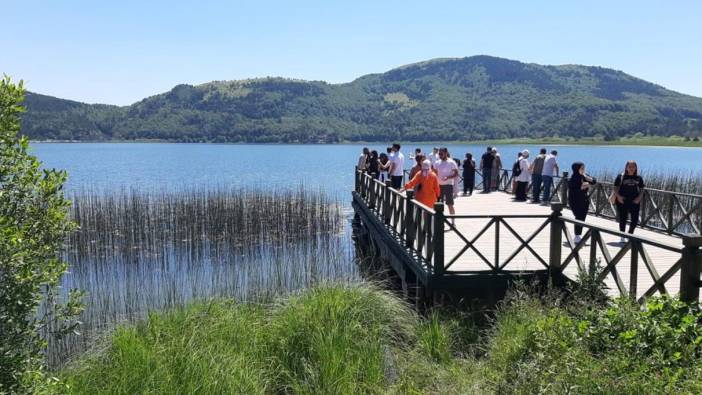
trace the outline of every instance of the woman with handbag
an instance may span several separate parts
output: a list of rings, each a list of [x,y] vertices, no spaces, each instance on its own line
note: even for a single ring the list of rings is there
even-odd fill
[[[630,218],[629,234],[633,234],[639,220],[640,205],[644,195],[644,189],[645,185],[643,179],[638,173],[638,167],[635,161],[631,160],[626,163],[624,172],[616,177],[614,184],[614,196],[619,222],[619,228],[621,232],[625,232],[627,220]],[[623,236],[621,242],[627,242]]]

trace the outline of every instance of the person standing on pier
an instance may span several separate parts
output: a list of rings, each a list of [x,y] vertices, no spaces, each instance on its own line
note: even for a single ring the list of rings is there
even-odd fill
[[[483,186],[483,193],[490,193],[491,179],[494,157],[492,153],[492,147],[487,147],[486,152],[482,155],[481,159],[480,166],[482,172]]]
[[[465,159],[463,162],[463,195],[472,195],[475,183],[475,162],[471,153],[466,153]]]
[[[389,157],[392,162],[391,174],[391,184],[392,188],[399,189],[403,186],[402,185],[404,174],[404,156],[400,150],[401,148],[400,144],[396,143],[392,146],[393,154]]]
[[[385,153],[381,153],[379,157],[379,180],[384,183],[384,182],[389,180],[388,175],[388,170],[392,164],[389,160],[388,155]]]
[[[440,195],[440,188],[436,174],[432,170],[431,160],[425,159],[421,164],[421,170],[417,173],[411,179],[399,192],[403,192],[407,189],[414,188],[415,194],[415,199],[428,207],[433,209],[434,203],[436,203]]]
[[[644,195],[644,189],[645,185],[643,179],[638,173],[638,167],[635,161],[631,160],[626,163],[624,172],[616,177],[614,184],[614,191],[619,222],[619,228],[621,232],[625,231],[628,217],[630,217],[630,225],[628,233],[633,234],[639,220],[640,205]],[[622,237],[622,242],[627,241]]]
[[[501,157],[496,147],[492,147],[493,162],[492,169],[492,173],[490,178],[491,184],[490,190],[498,191],[499,187],[500,173],[502,169],[502,164]]]
[[[450,214],[455,214],[453,190],[454,186],[454,179],[458,177],[458,168],[455,161],[449,157],[448,149],[445,147],[439,148],[439,154],[440,160],[433,165],[437,173],[440,189],[441,198],[448,207]]]
[[[360,156],[359,157],[357,167],[358,170],[367,170],[368,166],[369,156],[370,152],[368,147],[364,147]]]
[[[596,184],[596,180],[585,173],[585,166],[583,162],[576,162],[572,164],[572,175],[568,182],[568,202],[575,218],[580,221],[585,221],[588,212],[589,204],[588,190],[590,186]],[[576,224],[574,228],[575,237],[573,241],[577,244],[581,242],[582,226]]]
[[[547,152],[546,148],[541,148],[540,152],[531,164],[530,170],[531,174],[532,188],[532,203],[539,203],[540,201],[541,190],[542,182],[542,174]]]
[[[411,168],[408,177],[409,180],[413,179],[415,175],[419,172],[421,172],[422,166],[423,161],[426,159],[424,155],[420,153],[414,157],[414,158],[416,162],[416,165]]]
[[[373,178],[378,179],[379,177],[379,162],[378,153],[376,150],[372,150],[369,155],[368,162],[368,166],[367,170],[368,172]]]
[[[518,152],[516,161],[513,163],[512,172],[512,180],[511,191],[512,195],[516,195],[517,178],[521,172],[520,167],[520,161],[522,157],[522,151]]]
[[[553,185],[553,177],[558,175],[559,169],[557,161],[557,150],[552,150],[550,154],[545,159],[543,168],[542,172],[543,188],[543,199],[544,204],[549,204],[551,197],[551,189]]]
[[[428,158],[430,161],[433,169],[435,163],[439,160],[439,158],[438,151],[439,151],[438,147],[433,147],[432,151],[429,155],[428,153]]]
[[[519,160],[519,168],[520,172],[517,178],[517,181],[515,197],[515,201],[527,201],[527,189],[529,181],[531,177],[529,169],[530,167],[528,159],[529,155],[529,151],[525,149],[522,152],[522,156]]]

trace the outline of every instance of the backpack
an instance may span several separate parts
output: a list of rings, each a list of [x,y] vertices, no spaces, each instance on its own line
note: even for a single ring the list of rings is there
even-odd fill
[[[518,160],[514,162],[512,169],[512,174],[514,178],[518,177],[521,173],[520,161]]]

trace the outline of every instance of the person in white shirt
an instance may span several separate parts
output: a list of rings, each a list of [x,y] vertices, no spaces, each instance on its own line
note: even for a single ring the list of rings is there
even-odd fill
[[[528,158],[529,156],[529,151],[525,149],[522,152],[522,156],[519,161],[519,165],[520,173],[517,178],[517,188],[515,196],[515,201],[527,201],[527,194],[526,194],[529,181],[531,179],[531,175],[529,169],[530,166]]]
[[[437,162],[439,159],[439,153],[438,155],[439,149],[440,148],[434,147],[431,154],[428,155],[428,158],[430,161],[433,169],[435,162]]]
[[[389,158],[393,163],[390,176],[391,176],[391,187],[399,190],[403,184],[404,168],[404,156],[400,150],[401,148],[400,144],[396,143],[392,147],[393,154]]]
[[[559,167],[557,161],[557,150],[552,150],[550,154],[546,158],[543,168],[542,172],[543,188],[544,188],[542,201],[548,204],[550,202],[551,194],[551,190],[553,183],[553,177],[558,175]]]
[[[434,167],[436,171],[439,183],[440,191],[440,198],[448,207],[450,214],[455,215],[453,190],[454,186],[454,179],[458,177],[458,168],[455,161],[449,157],[447,148],[443,147],[439,151],[439,160],[435,162]]]

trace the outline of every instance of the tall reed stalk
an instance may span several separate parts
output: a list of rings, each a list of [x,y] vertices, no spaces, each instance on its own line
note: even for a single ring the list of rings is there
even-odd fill
[[[144,318],[149,311],[172,308],[196,300],[225,296],[244,301],[252,296],[265,297],[306,287],[320,281],[357,278],[340,203],[331,200],[321,192],[310,192],[301,187],[293,190],[270,192],[236,188],[195,189],[164,192],[144,192],[135,190],[117,193],[82,191],[74,195],[71,214],[80,227],[67,241],[65,255],[71,270],[63,279],[62,290],[78,288],[86,291],[85,310],[82,316],[82,334],[51,341],[47,358],[51,366],[60,366],[73,356],[89,348],[102,333],[118,324]]]

